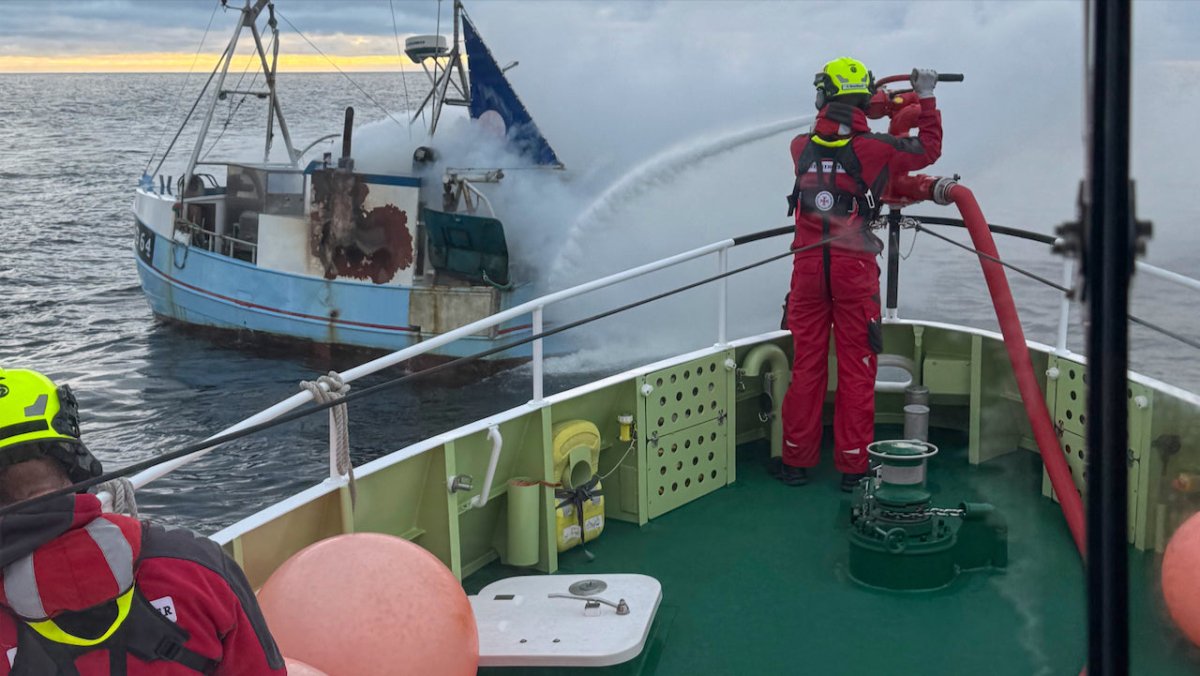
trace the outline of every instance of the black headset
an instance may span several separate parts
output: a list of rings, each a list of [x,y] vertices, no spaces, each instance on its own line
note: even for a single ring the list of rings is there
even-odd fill
[[[822,70],[817,73],[814,77],[814,85],[816,89],[815,105],[818,110],[824,108],[829,99],[839,95],[839,91],[831,76]],[[868,84],[867,97],[872,96],[877,90],[874,76],[872,71],[868,70]]]

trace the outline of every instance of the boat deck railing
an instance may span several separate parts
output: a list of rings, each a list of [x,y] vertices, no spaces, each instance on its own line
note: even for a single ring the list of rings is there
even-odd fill
[[[790,226],[733,238],[725,239],[542,296],[352,368],[339,374],[344,382],[350,382],[406,362],[455,341],[489,330],[526,315],[531,316],[532,356],[532,397],[528,405],[534,407],[542,405],[544,394],[544,354],[543,350],[544,316],[546,308],[588,293],[705,257],[715,257],[718,273],[711,281],[716,285],[716,316],[713,320],[717,346],[728,345],[727,316],[729,250],[737,246],[791,233]],[[315,400],[311,391],[303,390],[209,437],[207,441],[269,422]],[[1068,257],[1063,264],[1061,285],[1030,275],[1059,290],[1061,298],[1055,353],[1061,356],[1071,355],[1067,341],[1074,279],[1074,261]],[[133,475],[130,480],[134,488],[140,488],[203,456],[217,446],[215,445],[155,466]],[[1138,261],[1137,269],[1149,275],[1199,291],[1200,280]],[[994,232],[1049,244],[1055,242],[1051,236],[992,225]],[[343,476],[337,470],[335,442],[330,440],[330,477],[335,480]],[[900,321],[892,295],[889,300],[884,322]],[[1139,321],[1142,325],[1193,345],[1183,337],[1149,323]],[[961,223],[946,219],[918,217],[929,222],[952,225]],[[893,286],[893,269],[889,269],[889,286]],[[101,492],[101,499],[108,502],[110,495]],[[204,234],[223,237],[205,229]],[[328,385],[322,382],[318,386],[328,391]]]
[[[340,373],[343,382],[350,382],[403,363],[453,342],[493,328],[530,314],[532,336],[542,335],[544,329],[544,314],[547,307],[607,287],[704,257],[715,257],[719,274],[728,272],[728,252],[730,248],[755,240],[747,238],[726,239],[545,295],[431,338]],[[288,398],[213,435],[209,439],[227,435],[272,420],[314,400],[312,392],[303,390]],[[215,446],[158,465],[129,477],[134,488],[140,488],[201,457]],[[532,398],[528,405],[540,406],[544,394],[544,355],[542,338],[532,340]],[[717,281],[717,309],[714,327],[718,345],[727,343],[727,279]],[[338,475],[331,462],[331,475]],[[107,501],[107,493],[100,496]],[[323,382],[320,387],[329,389]]]
[[[206,246],[201,247],[210,252],[216,253],[233,258],[237,258],[234,254],[236,247],[242,247],[250,253],[250,263],[256,263],[258,247],[257,243],[218,233],[214,230],[210,230],[192,222],[181,219],[177,221],[176,226],[179,230],[185,231],[194,240],[195,235],[202,235],[207,237]]]

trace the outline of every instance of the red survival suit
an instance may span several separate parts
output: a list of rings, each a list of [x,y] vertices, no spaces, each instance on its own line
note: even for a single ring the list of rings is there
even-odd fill
[[[917,138],[871,133],[864,111],[835,100],[819,111],[812,135],[798,135],[790,145],[797,178],[790,202],[795,208],[796,230],[793,248],[816,244],[832,237],[832,242],[796,253],[787,310],[787,325],[793,336],[795,351],[791,384],[783,403],[783,463],[797,468],[817,466],[822,432],[822,409],[827,387],[829,328],[833,325],[838,368],[834,428],[835,468],[844,473],[864,473],[868,467],[867,445],[874,439],[874,387],[877,370],[877,355],[882,348],[878,266],[875,260],[883,243],[868,230],[869,222],[878,215],[880,199],[890,175],[922,169],[940,157],[942,136],[941,119],[933,97],[920,100]]]
[[[287,671],[245,576],[216,543],[184,529],[171,529],[116,514],[102,514],[99,500],[93,495],[66,496],[0,518],[0,564],[3,568],[3,585],[0,597],[0,675],[190,675],[202,674],[283,676]],[[93,641],[102,637],[122,613],[127,613],[109,636],[93,646],[74,645],[53,639],[56,628]]]

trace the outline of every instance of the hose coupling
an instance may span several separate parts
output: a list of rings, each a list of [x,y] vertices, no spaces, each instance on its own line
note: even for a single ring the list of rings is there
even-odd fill
[[[949,192],[954,186],[958,185],[958,175],[952,178],[946,177],[939,178],[934,185],[932,193],[934,202],[941,205],[947,205],[951,203],[949,196]]]

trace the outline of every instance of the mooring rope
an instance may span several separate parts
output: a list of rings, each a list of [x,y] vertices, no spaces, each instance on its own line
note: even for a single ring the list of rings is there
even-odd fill
[[[347,476],[352,508],[356,503],[356,483],[349,451],[349,438],[347,406],[343,401],[351,388],[336,371],[330,371],[327,375],[321,376],[315,381],[301,381],[299,385],[301,389],[309,392],[318,404],[333,404],[329,409],[332,452],[334,456],[334,466],[338,474]]]

